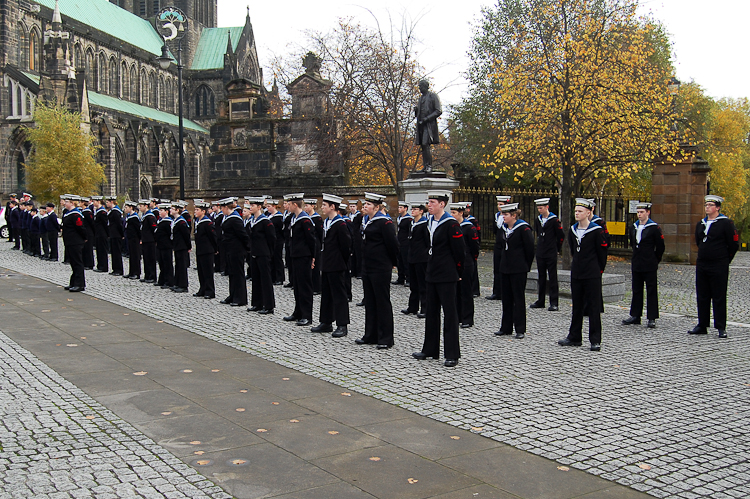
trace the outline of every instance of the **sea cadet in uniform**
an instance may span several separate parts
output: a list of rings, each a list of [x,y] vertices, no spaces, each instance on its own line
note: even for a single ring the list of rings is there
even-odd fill
[[[285,321],[296,321],[296,326],[309,326],[312,322],[313,293],[312,284],[312,270],[317,264],[315,257],[318,244],[315,235],[315,227],[310,217],[304,210],[304,193],[295,193],[284,196],[290,213],[289,232],[289,253],[291,261],[290,272],[290,281],[293,285],[295,304],[295,308],[291,315],[283,317]]]
[[[502,253],[500,249],[503,245],[502,236],[502,226],[504,222],[500,211],[500,207],[510,202],[511,197],[504,195],[497,195],[496,198],[498,210],[495,216],[495,222],[493,226],[493,231],[495,235],[495,243],[493,251],[493,290],[491,295],[485,298],[489,300],[501,300],[502,296],[501,278],[500,269],[500,264]]]
[[[94,207],[94,221],[96,256],[97,266],[93,271],[103,273],[108,272],[109,231],[108,226],[108,217],[106,208],[104,206],[104,196],[92,196],[92,200]]]
[[[315,255],[316,262],[320,260],[320,246],[323,236],[323,220],[319,213],[315,212],[317,205],[317,199],[313,198],[304,199],[306,213],[309,215],[315,227],[315,234],[317,242],[317,247]],[[319,266],[312,269],[312,277],[313,295],[320,295],[321,283],[321,275]]]
[[[92,270],[95,265],[94,252],[95,234],[94,211],[95,209],[90,197],[82,197],[81,200],[83,204],[81,207],[81,211],[84,219],[84,225],[87,235],[87,240],[83,249],[83,258],[85,270]]]
[[[429,253],[430,242],[427,217],[425,216],[426,208],[426,201],[422,201],[413,205],[412,210],[412,219],[409,240],[409,251],[408,255],[410,294],[407,308],[400,311],[404,314],[416,314],[418,318],[426,318],[426,285],[425,276]]]
[[[173,221],[169,214],[171,203],[160,203],[158,206],[160,217],[155,230],[154,235],[157,253],[157,261],[159,269],[158,281],[154,284],[164,289],[170,289],[174,287],[174,270],[172,254],[173,254],[173,247],[171,226]]]
[[[155,232],[157,224],[157,216],[154,216],[153,211],[149,209],[151,202],[147,199],[140,199],[138,202],[138,207],[140,214],[141,232],[141,250],[143,261],[143,265],[144,277],[141,282],[152,284],[156,282],[157,276],[156,270],[157,262],[156,253]]]
[[[122,209],[117,204],[116,196],[111,196],[106,199],[108,226],[108,232],[110,249],[112,264],[112,271],[109,275],[122,276],[124,272],[122,256],[122,242],[125,236],[122,220]]]
[[[237,198],[229,197],[219,201],[224,215],[221,226],[222,234],[222,244],[224,248],[225,268],[229,278],[229,295],[219,303],[235,306],[247,306],[247,296],[246,277],[244,269],[245,253],[250,251],[250,239],[245,229],[240,211],[236,204]]]
[[[283,285],[285,276],[283,256],[284,242],[285,244],[284,233],[283,214],[277,210],[277,206],[280,202],[276,199],[267,199],[267,216],[274,226],[275,232],[275,240],[274,247],[271,259],[272,265],[272,277],[274,285]]]
[[[558,341],[561,346],[581,346],[584,311],[584,306],[588,306],[589,326],[589,338],[591,351],[601,351],[601,320],[602,274],[606,266],[607,259],[608,243],[604,231],[601,226],[589,220],[594,205],[591,200],[577,197],[575,208],[575,223],[568,232],[568,241],[572,255],[571,278],[571,293],[573,302],[571,324],[567,337]]]
[[[192,248],[190,236],[190,229],[186,221],[182,215],[183,207],[182,202],[173,202],[170,208],[170,214],[172,218],[171,232],[174,256],[174,286],[171,291],[178,293],[185,293],[188,289],[188,278],[189,254]]]
[[[250,229],[252,280],[251,305],[247,310],[253,312],[257,312],[262,315],[273,314],[275,307],[275,301],[272,272],[272,257],[276,241],[276,230],[273,223],[263,211],[266,197],[249,197],[245,199],[250,206],[251,217],[248,224]]]
[[[66,196],[63,200],[67,211],[63,217],[63,241],[68,253],[68,257],[72,272],[69,285],[64,288],[71,292],[79,292],[85,290],[85,275],[82,256],[83,246],[86,240],[86,232],[83,226],[83,219],[80,210],[75,206],[72,196]]]
[[[58,239],[60,228],[59,220],[54,210],[55,206],[52,202],[46,204],[47,216],[45,222],[48,236],[49,252],[46,259],[52,261],[58,261]],[[88,230],[86,236],[88,239]],[[85,225],[85,218],[84,220],[84,227]]]
[[[127,201],[124,203],[125,223],[125,231],[128,243],[129,255],[129,268],[128,273],[123,277],[131,279],[140,279],[141,265],[141,222],[138,214],[137,203],[133,201]]]
[[[739,248],[739,241],[738,234],[732,220],[720,213],[724,198],[714,195],[707,195],[705,199],[705,209],[706,217],[697,223],[695,233],[695,240],[698,247],[698,254],[696,266],[696,291],[698,314],[698,323],[688,334],[707,334],[710,318],[711,306],[713,303],[714,326],[718,331],[719,338],[727,338],[726,326],[727,320],[726,302],[729,273],[729,266]]]
[[[481,227],[478,221],[471,213],[473,203],[469,201],[463,202],[464,206],[464,219],[470,221],[474,225],[478,238],[478,243],[481,247]],[[477,260],[475,257],[474,274],[472,279],[473,283],[473,297],[480,297],[480,285],[479,281]]]
[[[215,298],[214,265],[214,258],[218,251],[218,244],[214,228],[214,224],[212,220],[208,215],[211,204],[207,202],[195,200],[194,205],[194,223],[195,243],[196,265],[199,281],[199,290],[193,296],[211,299]]]
[[[647,327],[654,329],[656,325],[655,320],[659,317],[657,283],[657,270],[665,250],[664,237],[660,228],[650,217],[652,203],[639,203],[636,207],[637,217],[638,219],[630,229],[629,234],[630,244],[633,252],[631,262],[632,288],[632,297],[630,311],[630,316],[622,321],[623,325],[641,324],[641,318],[643,310],[643,288],[645,283],[647,299]]]
[[[537,236],[536,255],[538,278],[538,299],[528,307],[533,309],[545,307],[545,299],[547,291],[547,280],[549,276],[549,292],[550,302],[549,311],[557,311],[559,304],[559,287],[557,273],[557,258],[562,246],[565,237],[561,222],[557,216],[549,210],[550,198],[541,198],[534,200],[538,213],[534,223],[534,230]]]
[[[397,238],[399,245],[399,251],[397,265],[397,279],[392,283],[397,285],[402,284],[408,286],[409,280],[408,254],[409,248],[409,235],[411,227],[411,223],[413,219],[410,213],[410,205],[405,201],[399,201],[398,206],[397,231]]]
[[[479,238],[476,231],[475,225],[470,221],[465,219],[463,216],[466,205],[465,203],[451,203],[449,206],[451,214],[458,222],[462,232],[465,249],[465,256],[463,262],[463,268],[462,277],[458,284],[457,293],[457,307],[460,325],[461,328],[468,328],[474,326],[474,271],[479,251]]]

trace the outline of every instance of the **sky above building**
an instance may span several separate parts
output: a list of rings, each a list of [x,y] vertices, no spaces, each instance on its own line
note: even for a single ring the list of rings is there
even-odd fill
[[[459,103],[469,84],[464,76],[470,62],[467,52],[471,45],[473,29],[479,19],[482,6],[493,5],[486,0],[463,0],[458,2],[415,0],[409,3],[396,0],[381,0],[377,2],[354,2],[343,0],[326,0],[316,1],[288,0],[280,4],[264,2],[249,5],[261,66],[265,68],[266,78],[272,78],[270,64],[276,54],[284,56],[294,48],[306,45],[305,31],[312,30],[323,32],[330,31],[341,17],[351,17],[362,24],[374,26],[377,19],[382,26],[390,26],[389,16],[397,27],[403,17],[409,22],[416,22],[418,60],[425,68],[445,107]],[[750,97],[750,80],[744,80],[750,72],[748,65],[741,55],[750,44],[750,31],[745,24],[750,17],[750,0],[641,0],[642,12],[662,21],[672,38],[677,78],[684,82],[695,81],[712,97]],[[240,26],[246,13],[247,0],[220,0],[218,8],[219,26]]]

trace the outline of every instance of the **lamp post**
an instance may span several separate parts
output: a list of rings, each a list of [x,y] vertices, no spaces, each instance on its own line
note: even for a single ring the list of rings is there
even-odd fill
[[[178,125],[179,169],[179,199],[184,199],[185,179],[184,148],[183,107],[183,97],[181,51],[181,41],[187,26],[187,18],[182,11],[174,7],[166,7],[157,14],[155,22],[157,30],[164,40],[161,56],[156,58],[161,68],[165,70],[169,68],[173,59],[170,55],[167,42],[171,40],[177,40],[178,95]]]

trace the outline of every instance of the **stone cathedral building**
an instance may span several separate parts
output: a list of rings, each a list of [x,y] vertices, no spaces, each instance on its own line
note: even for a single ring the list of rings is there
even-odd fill
[[[163,0],[101,0],[0,0],[2,61],[0,71],[0,196],[25,189],[24,164],[31,148],[23,129],[33,125],[33,110],[37,99],[55,100],[82,114],[86,126],[102,146],[99,161],[105,165],[106,183],[100,187],[101,194],[121,195],[133,199],[155,196],[175,197],[179,179],[177,67],[162,70],[155,58],[161,55],[163,40],[154,27],[154,15],[168,3]],[[273,187],[306,174],[324,184],[337,183],[344,178],[340,162],[329,159],[321,161],[311,140],[327,115],[327,93],[331,85],[318,73],[319,63],[313,56],[307,63],[308,71],[287,88],[293,97],[292,119],[283,119],[269,113],[269,107],[279,104],[277,88],[265,89],[248,10],[243,27],[217,28],[217,0],[170,0],[169,5],[181,9],[190,20],[182,41],[185,174],[186,196],[216,195],[259,186]],[[176,45],[169,44],[170,50],[176,55]]]

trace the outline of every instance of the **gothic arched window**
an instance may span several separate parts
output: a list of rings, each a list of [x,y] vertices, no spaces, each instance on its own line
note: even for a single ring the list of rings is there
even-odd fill
[[[213,116],[215,113],[214,109],[215,99],[213,91],[207,85],[202,85],[196,90],[195,99],[195,116],[200,117]]]
[[[138,97],[138,81],[137,72],[134,64],[130,69],[130,76],[129,80],[130,86],[130,90],[129,99],[132,101],[137,101]]]
[[[40,62],[40,54],[41,48],[39,42],[40,38],[38,33],[36,29],[32,29],[29,35],[29,55],[28,66],[30,70],[35,71],[41,71]]]

